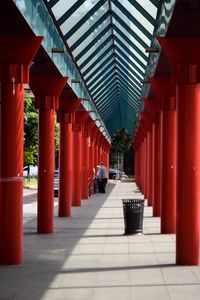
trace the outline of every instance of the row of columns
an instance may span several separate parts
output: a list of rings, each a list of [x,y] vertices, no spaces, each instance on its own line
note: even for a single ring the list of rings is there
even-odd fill
[[[141,115],[141,119],[133,143],[135,152],[136,164],[136,181],[147,199],[149,204],[153,206],[153,216],[161,216],[161,233],[176,233],[176,263],[180,265],[198,265],[200,262],[200,89],[199,66],[200,60],[199,55],[200,39],[192,38],[177,38],[166,37],[158,39],[161,45],[172,66],[173,72],[170,78],[150,78],[151,87],[156,94],[156,99],[144,99],[144,111]]]
[[[13,38],[0,38],[0,79],[1,83],[0,98],[0,211],[0,264],[20,264],[23,259],[22,255],[23,249],[23,163],[24,105],[24,83],[29,83],[31,89],[35,96],[35,106],[39,113],[38,184],[37,233],[52,233],[54,229],[54,142],[55,112],[57,112],[57,119],[60,125],[59,173],[59,194],[58,217],[71,217],[71,206],[81,206],[81,199],[88,199],[88,179],[93,184],[94,169],[102,160],[108,168],[110,145],[86,111],[81,104],[81,100],[75,97],[66,85],[68,78],[60,76],[46,75],[40,76],[36,70],[40,69],[40,65],[34,66],[29,78],[29,66],[42,41],[42,37],[28,38]],[[15,49],[10,45],[14,43],[16,45]]]

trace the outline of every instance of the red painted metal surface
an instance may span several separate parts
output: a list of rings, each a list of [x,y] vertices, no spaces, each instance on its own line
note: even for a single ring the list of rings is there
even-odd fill
[[[88,146],[88,138],[86,137],[84,141],[84,131],[85,127],[84,125],[89,116],[89,112],[87,111],[80,110],[75,113],[75,122],[77,122],[80,132],[79,134],[75,128],[74,132],[75,144],[74,143],[75,148],[79,147],[81,149],[73,149],[77,152],[74,152],[74,173],[75,171],[74,178],[74,188],[73,190],[74,200],[72,201],[73,205],[77,205],[81,204],[81,200],[83,192],[84,189],[87,198],[88,192],[88,174],[87,170],[88,166],[86,166],[87,162],[83,161],[83,157],[85,160],[85,153],[87,156]],[[85,176],[84,181],[83,179],[83,175]],[[78,170],[78,174],[77,172],[76,170]],[[87,124],[86,127],[87,129]],[[78,160],[77,158],[78,155]],[[83,171],[84,168],[84,173]]]
[[[161,152],[160,154],[161,148],[161,141],[160,122],[160,113],[157,113],[154,118],[153,127],[153,173],[152,192],[153,212],[153,216],[157,217],[160,216],[160,190],[161,166]]]
[[[81,99],[75,98],[71,98],[66,91],[63,91],[59,99],[59,108],[57,112],[57,118],[60,125],[60,140],[59,163],[59,198],[58,215],[61,217],[67,217],[71,216],[72,197],[73,191],[73,179],[74,175],[73,160],[73,134],[72,127],[75,122],[75,113],[78,109],[81,103]]]
[[[168,59],[170,63],[170,64],[175,66],[179,64],[186,65],[191,64],[200,64],[199,48],[200,46],[200,37],[194,37],[190,36],[186,37],[177,36],[171,37],[173,36],[169,36],[165,37],[159,37],[157,38]],[[176,75],[176,68],[173,70],[175,71],[174,75]]]
[[[200,113],[200,97],[199,74],[199,68],[200,58],[199,54],[200,48],[200,38],[192,37],[180,38],[182,37],[169,37],[167,38],[159,38],[159,41],[173,69],[173,79],[176,84],[177,121],[177,211],[176,234],[176,263],[182,265],[198,265],[200,262],[200,187],[199,181],[200,175]]]
[[[188,79],[188,84],[179,81],[180,78],[176,78],[178,82],[177,87],[177,95],[176,93],[177,101],[177,218],[176,251],[176,260],[177,264],[185,264],[198,265],[200,262],[200,184],[200,115],[200,87],[199,83],[191,83]],[[181,70],[181,65],[178,71],[179,73],[186,72],[185,68]],[[188,66],[188,72],[191,72],[190,68]],[[189,75],[185,74],[185,78]]]
[[[13,84],[2,85],[1,92],[1,165],[0,174],[1,178],[0,187],[1,192],[0,197],[0,264],[20,264],[22,261],[23,228],[22,226],[23,222],[22,217],[23,191],[23,123],[24,101],[24,95],[23,84],[15,84],[13,91]]]
[[[157,96],[160,103],[161,115],[161,183],[161,192],[160,196],[161,210],[161,233],[175,233],[176,223],[176,115],[175,108],[176,110],[175,101],[175,86],[172,82],[172,77],[153,77],[155,78],[150,78],[151,86]]]
[[[72,206],[81,206],[82,186],[82,123],[80,122],[81,123],[77,123],[73,124],[73,183],[72,202]]]
[[[161,233],[175,233],[176,229],[176,111],[172,110],[162,110],[161,113]]]
[[[29,77],[28,67],[39,47],[42,40],[41,37],[28,38],[24,37],[10,37],[0,37],[0,79],[1,83],[0,128],[0,159],[1,163],[0,168],[0,264],[20,264],[23,260],[23,218],[22,214],[23,196],[23,155],[24,103],[24,89],[23,84],[28,83]]]
[[[33,58],[38,50],[43,39],[43,37],[42,36],[34,37],[27,37],[5,36],[1,36],[0,41],[0,62],[1,60],[3,64],[17,64],[25,66],[28,66],[31,62]],[[28,81],[23,81],[23,83],[28,83]]]
[[[37,227],[38,233],[52,233],[54,230],[54,138],[55,116],[55,110],[58,109],[58,98],[67,81],[66,77],[31,76],[30,86],[33,92],[36,97],[36,107],[39,111],[39,132],[38,167],[38,212]]]
[[[39,131],[38,164],[38,220],[37,224],[38,228],[38,233],[52,233],[54,230],[54,131],[55,119],[54,108],[50,109],[39,109]],[[45,97],[45,100],[49,99],[51,103],[51,97]]]
[[[88,171],[88,184],[90,184],[91,188],[92,195],[94,192],[94,170],[93,172],[94,164],[94,143],[92,135],[93,128],[96,126],[95,121],[89,117],[88,118],[85,122],[84,126],[88,131],[88,141],[89,147],[88,152],[89,150]]]
[[[89,168],[89,137],[88,130],[86,129],[84,129],[83,134],[83,139],[82,143],[83,151],[83,159],[82,164],[83,162],[82,175],[82,199],[88,199],[88,186]]]
[[[72,165],[72,141],[73,143],[72,128],[73,116],[71,113],[67,113],[63,112],[64,113],[59,113],[58,121],[60,122],[60,138],[59,161],[59,198],[58,213],[59,217],[71,217],[72,193],[73,174]]]
[[[152,125],[151,125],[147,135],[148,147],[148,153],[147,170],[147,192],[148,206],[152,206],[152,174]]]

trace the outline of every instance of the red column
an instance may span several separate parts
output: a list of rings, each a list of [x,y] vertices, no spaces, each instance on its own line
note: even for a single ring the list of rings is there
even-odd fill
[[[154,77],[150,79],[152,87],[158,98],[160,102],[161,110],[161,196],[160,200],[161,204],[161,233],[174,233],[176,225],[176,128],[175,95],[175,85],[171,83],[171,77]]]
[[[144,198],[147,198],[147,140],[146,131],[145,134],[143,145],[143,164],[144,162],[143,168],[143,172],[144,184],[143,195],[144,193]]]
[[[94,184],[94,178],[93,180],[94,174],[93,170],[94,166],[94,144],[92,136],[92,131],[95,126],[95,121],[89,117],[88,118],[85,122],[84,128],[88,130],[88,147],[89,145],[88,152],[88,184],[90,184],[92,191],[93,194],[94,192],[94,188],[93,190]]]
[[[139,141],[137,139],[137,142],[135,148],[135,174],[136,178],[135,176],[137,186],[141,189],[141,169],[142,171],[141,162],[141,145]]]
[[[90,182],[92,190],[92,194],[94,194],[94,171],[95,167],[94,162],[94,138],[91,134],[90,141],[90,170],[89,174]]]
[[[81,206],[82,186],[82,123],[78,122],[78,123],[73,124],[73,186],[72,201],[72,205],[75,206]]]
[[[88,194],[88,185],[86,181],[88,180],[88,176],[87,172],[83,172],[83,166],[85,166],[85,162],[83,162],[83,154],[85,154],[85,148],[83,148],[83,145],[84,129],[87,129],[87,125],[86,120],[88,119],[89,115],[88,111],[83,111],[81,107],[81,110],[77,110],[75,116],[75,127],[78,123],[78,132],[76,127],[74,133],[74,181],[73,198],[74,196],[72,204],[78,206],[81,204],[81,201],[83,190],[83,187],[87,194]],[[86,147],[88,147],[87,143],[88,139],[86,136]],[[83,181],[83,176],[83,175],[87,178]],[[84,186],[84,188],[82,183],[84,182]],[[77,172],[76,170],[78,170],[78,174]]]
[[[161,113],[161,233],[175,233],[176,229],[176,119],[175,102],[175,98],[166,98],[162,100],[166,102],[164,104]],[[170,102],[172,103],[170,108]]]
[[[36,103],[36,107],[39,111],[39,136],[38,159],[38,214],[37,225],[38,233],[52,233],[54,230],[54,151],[54,138],[55,116],[55,111],[58,107],[58,97],[65,85],[68,78],[32,76],[30,84],[32,90],[35,96]]]
[[[161,152],[160,154],[161,148],[161,140],[160,121],[160,113],[156,113],[154,118],[153,125],[153,176],[152,191],[153,211],[153,216],[156,217],[160,216],[160,193],[161,173]]]
[[[148,160],[147,177],[147,191],[148,205],[151,206],[152,206],[152,126],[151,124],[148,133],[147,132],[148,137]]]
[[[95,168],[96,170],[96,167],[99,163],[99,150],[98,152],[99,148],[99,133],[97,130],[97,133],[95,135],[95,154],[94,158]]]
[[[96,135],[98,131],[98,127],[95,125],[97,124],[95,124],[92,129],[91,132],[91,137],[90,142],[91,140],[91,150],[90,148],[91,154],[91,166],[90,177],[92,189],[92,193],[94,193],[94,174],[93,170],[95,169],[96,172],[97,161],[96,163]]]
[[[177,212],[176,235],[176,263],[182,265],[198,265],[200,262],[200,187],[199,181],[200,175],[200,98],[199,71],[200,59],[199,55],[200,47],[200,38],[192,37],[168,37],[159,40],[167,56],[175,71],[176,91],[177,117]]]
[[[83,160],[82,177],[82,199],[88,199],[88,186],[89,168],[89,137],[88,130],[86,129],[84,129],[83,134]]]
[[[142,118],[140,121],[141,122],[142,120],[143,126],[144,144],[144,157],[143,161],[144,165],[144,197],[148,199],[148,193],[149,177],[148,179],[149,173],[149,158],[150,160],[149,153],[149,135],[148,135],[150,120],[150,115],[148,111],[141,111],[140,114]]]
[[[177,226],[176,249],[176,258],[177,264],[200,264],[200,182],[200,104],[200,87],[198,79],[197,69],[195,65],[186,67],[184,66],[179,66],[178,71],[184,75],[188,80],[183,83],[180,79],[177,85],[177,156]]]
[[[105,164],[106,163],[104,158],[103,157],[102,153],[103,151],[103,143],[104,137],[102,133],[100,132],[99,138],[98,151],[98,164],[100,164],[103,160]]]
[[[81,103],[81,99],[76,98],[69,94],[68,89],[64,89],[61,94],[59,98],[59,108],[57,112],[58,120],[60,123],[60,145],[59,143],[60,148],[59,153],[59,196],[58,215],[61,217],[67,217],[71,216],[72,197],[73,189],[73,178],[74,174],[73,165],[73,138],[72,125],[75,121],[75,113],[79,107]]]
[[[67,217],[71,216],[72,194],[72,179],[73,175],[72,166],[72,144],[73,140],[72,131],[73,113],[69,113],[59,112],[58,115],[58,121],[60,124],[60,138],[59,161],[59,194],[58,217]]]
[[[1,92],[0,115],[0,204],[0,264],[20,264],[23,259],[23,215],[22,211],[23,199],[23,140],[24,118],[24,89],[23,84],[29,82],[29,75],[28,66],[37,51],[43,38],[29,38],[7,37],[0,37],[0,70]]]

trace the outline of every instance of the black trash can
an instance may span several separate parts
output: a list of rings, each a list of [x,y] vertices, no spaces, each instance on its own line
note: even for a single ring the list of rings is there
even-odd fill
[[[143,222],[144,204],[144,200],[140,199],[122,199],[123,205],[124,222],[125,228],[125,234],[129,234],[142,233],[143,231]]]

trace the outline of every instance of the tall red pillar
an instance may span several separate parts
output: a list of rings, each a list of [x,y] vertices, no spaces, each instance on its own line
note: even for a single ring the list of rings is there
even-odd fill
[[[80,122],[75,122],[73,125],[73,185],[72,202],[72,206],[81,206],[81,200],[82,192],[81,194],[82,188],[82,123]]]
[[[149,134],[148,136],[150,120],[150,115],[148,111],[142,111],[141,113],[140,111],[141,118],[140,123],[142,120],[143,127],[144,143],[143,148],[144,146],[144,156],[143,160],[144,166],[144,197],[148,199],[148,193],[149,177],[148,179],[149,171],[149,158],[150,160],[149,153]]]
[[[166,98],[162,100],[166,102],[163,106],[162,104],[161,117],[161,233],[176,233],[176,119],[175,102],[175,98]]]
[[[82,199],[88,199],[88,187],[89,163],[89,136],[88,129],[84,128],[83,133],[83,160],[82,177]]]
[[[92,129],[91,132],[91,140],[90,138],[91,143],[91,147],[90,151],[91,157],[91,168],[90,177],[92,189],[92,193],[94,193],[94,169],[96,173],[97,162],[97,158],[96,153],[97,153],[96,148],[96,135],[98,131],[98,127],[95,125],[97,124],[95,124]]]
[[[154,145],[153,138],[153,122],[155,114],[155,113],[159,111],[159,107],[158,102],[156,99],[152,98],[147,98],[145,99],[144,100],[144,110],[149,113],[149,117],[148,135],[148,176],[147,174],[148,179],[147,188],[148,200],[148,204],[149,206],[153,206],[153,193],[155,181],[154,180],[154,154],[153,150]]]
[[[147,177],[147,190],[148,206],[152,206],[152,125],[151,123],[147,134],[148,138],[148,160]]]
[[[84,124],[89,114],[87,111],[84,111],[80,110],[82,111],[77,111],[75,114],[75,122],[73,126],[73,155],[74,153],[73,166],[74,173],[73,180],[73,186],[72,205],[75,206],[80,206],[81,204],[82,192],[82,170],[83,162],[82,164],[83,152],[83,136]]]
[[[177,155],[177,217],[176,258],[177,264],[200,264],[200,87],[198,79],[197,69],[195,65],[186,67],[184,66],[179,66],[178,71],[183,73],[188,80],[184,83],[178,78],[180,80],[177,84]],[[192,72],[193,78],[189,78]]]
[[[59,107],[57,113],[57,118],[60,125],[60,133],[59,156],[59,182],[58,217],[70,217],[71,215],[72,198],[73,188],[73,176],[74,172],[73,167],[73,137],[72,126],[75,121],[75,113],[79,107],[81,103],[81,99],[76,98],[69,94],[67,89],[64,89],[61,94],[59,98]]]
[[[90,164],[89,173],[89,178],[91,189],[92,194],[94,194],[94,174],[95,170],[94,159],[94,138],[91,133],[90,138],[90,147],[89,151],[90,155],[89,154],[90,158],[89,160]]]
[[[153,216],[156,217],[160,216],[160,193],[161,173],[161,142],[160,117],[160,113],[156,113],[154,117],[153,124],[153,173],[152,192],[153,212]]]
[[[99,147],[100,137],[100,133],[97,129],[97,132],[95,136],[95,168],[96,170],[96,166],[99,165],[99,158],[100,160],[99,155]]]
[[[38,233],[52,233],[54,230],[54,159],[54,144],[55,110],[58,109],[58,98],[68,79],[64,77],[39,76],[35,76],[35,72],[31,78],[30,85],[33,92],[35,96],[35,105],[39,112],[39,135],[38,158],[38,203],[37,212],[38,210],[37,227]]]
[[[60,138],[59,161],[59,194],[58,217],[71,217],[72,193],[72,179],[73,175],[72,164],[72,144],[73,140],[72,129],[73,117],[73,113],[60,112],[58,115],[58,121],[60,124]]]
[[[0,264],[10,265],[22,263],[23,257],[23,153],[24,107],[24,88],[23,84],[29,82],[29,66],[42,41],[41,37],[30,38],[26,37],[0,37],[0,70],[1,92],[0,117],[0,206]]]
[[[200,47],[200,38],[192,37],[169,37],[167,38],[159,38],[162,47],[170,62],[175,70],[174,78],[176,83],[177,124],[177,212],[176,235],[176,263],[182,265],[198,265],[200,261],[200,179],[200,106],[200,95],[199,72],[200,59],[199,55]]]
[[[84,127],[88,132],[88,167],[87,172],[88,176],[87,180],[87,187],[89,183],[90,184],[92,191],[90,192],[94,193],[94,170],[93,172],[94,164],[94,142],[92,136],[92,131],[95,126],[95,121],[89,117],[88,118],[85,122]]]
[[[176,229],[176,116],[175,93],[175,85],[170,81],[172,81],[170,77],[154,77],[150,79],[152,87],[156,94],[159,99],[161,107],[161,201],[161,233],[175,233]]]

